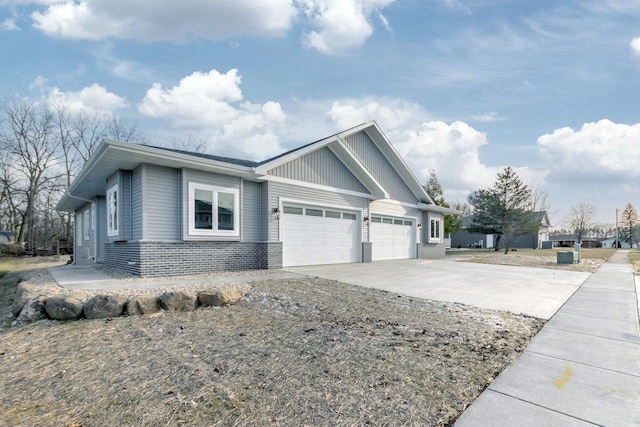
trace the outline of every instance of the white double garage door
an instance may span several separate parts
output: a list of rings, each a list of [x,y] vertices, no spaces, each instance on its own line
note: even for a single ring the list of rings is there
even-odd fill
[[[283,204],[280,222],[280,236],[283,246],[283,266],[293,266],[358,262],[362,262],[362,238],[363,220],[361,212],[327,207]],[[416,244],[416,227],[415,220],[381,215],[372,215],[369,222],[370,241],[372,242],[372,260],[380,260],[415,258]]]

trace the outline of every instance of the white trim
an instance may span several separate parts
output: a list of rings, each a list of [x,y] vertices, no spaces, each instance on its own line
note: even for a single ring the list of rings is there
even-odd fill
[[[372,190],[377,194],[382,194],[386,198],[390,197],[387,191],[383,187],[346,146],[342,139],[339,135],[336,142],[328,145],[327,147],[349,170],[357,179],[361,181],[368,190]]]
[[[341,189],[329,186],[322,185],[309,183],[288,178],[284,178],[271,175],[259,177],[260,180],[266,181],[270,181],[293,185],[308,188],[326,191],[332,193],[342,194],[360,197],[368,199],[373,200],[384,198],[383,196],[374,196],[373,194],[365,193],[358,192],[349,190]]]
[[[440,206],[433,204],[435,205],[426,204],[419,202],[417,207],[422,210],[427,211],[435,212],[444,214],[457,215],[462,215],[463,213],[464,212],[454,209]]]
[[[230,237],[239,238],[240,234],[240,193],[239,189],[209,185],[194,181],[188,182],[188,203],[187,207],[188,225],[188,237]],[[208,191],[212,193],[212,230],[196,229],[194,221],[193,208],[195,200],[194,194],[196,189]],[[233,230],[218,230],[218,217],[217,213],[218,205],[218,197],[219,193],[229,193],[234,195],[234,219]]]
[[[75,216],[75,231],[74,240],[77,247],[82,247],[83,245],[83,214],[78,214],[76,211]]]
[[[107,226],[107,237],[114,237],[118,236],[119,232],[119,226],[121,215],[119,214],[121,202],[120,204],[121,195],[119,189],[119,179],[118,182],[108,187],[106,194],[106,208],[107,216],[106,220]],[[110,200],[113,193],[115,193],[116,210],[115,211],[115,222],[114,227],[110,226],[111,209],[111,205]]]

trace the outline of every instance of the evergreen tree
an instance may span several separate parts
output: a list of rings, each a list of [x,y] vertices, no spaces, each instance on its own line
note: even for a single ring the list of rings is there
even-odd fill
[[[443,207],[450,207],[450,204],[446,202],[443,195],[443,191],[435,170],[431,170],[430,175],[424,187],[425,190],[435,205]],[[444,215],[444,233],[454,233],[460,231],[462,228],[462,218],[458,215],[448,215]]]
[[[632,247],[639,241],[638,236],[640,229],[640,219],[636,210],[631,203],[628,203],[622,213],[619,225],[620,225],[620,230],[619,237],[621,241],[628,242]]]
[[[474,219],[468,231],[496,235],[495,251],[499,251],[500,241],[503,240],[506,255],[509,250],[512,242],[515,237],[520,235],[537,232],[539,225],[536,214],[531,210],[531,191],[521,180],[511,167],[506,167],[500,174],[499,172],[492,188],[476,191],[469,196],[469,202],[474,206]]]

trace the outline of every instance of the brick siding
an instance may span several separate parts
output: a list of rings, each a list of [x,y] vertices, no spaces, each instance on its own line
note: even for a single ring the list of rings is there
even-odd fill
[[[117,268],[121,269],[141,277],[179,276],[184,275],[209,273],[223,271],[233,271],[282,268],[282,244],[278,242],[118,242],[105,244],[105,264]]]

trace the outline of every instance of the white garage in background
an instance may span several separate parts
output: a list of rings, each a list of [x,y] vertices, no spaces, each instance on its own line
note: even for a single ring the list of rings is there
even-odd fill
[[[362,226],[361,213],[354,211],[325,207],[284,204],[280,220],[280,238],[282,245],[283,266],[297,266],[319,264],[327,264],[361,262],[362,238],[361,239]]]
[[[370,240],[372,243],[372,260],[381,260],[404,259],[416,258],[416,220],[409,218],[401,218],[378,215],[373,214],[371,218],[370,229]]]

